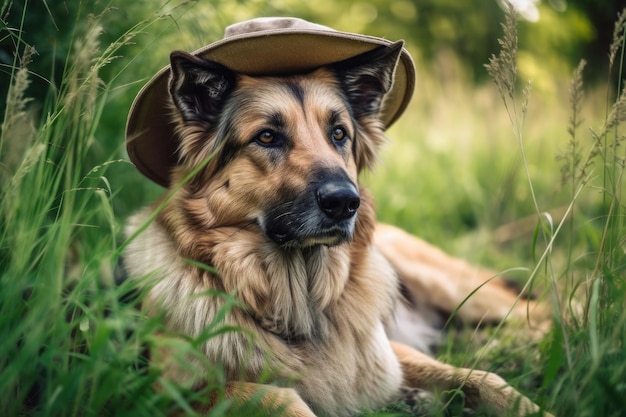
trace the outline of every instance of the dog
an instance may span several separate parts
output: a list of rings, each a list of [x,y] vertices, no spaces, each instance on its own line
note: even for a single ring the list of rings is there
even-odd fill
[[[350,57],[305,71],[288,69],[279,75],[249,75],[221,62],[180,51],[171,53],[169,69],[159,76],[167,79],[168,96],[162,99],[175,140],[165,174],[158,178],[135,156],[135,162],[145,174],[169,187],[165,197],[129,219],[126,234],[132,237],[123,257],[129,276],[143,280],[148,289],[142,307],[150,314],[162,314],[166,327],[173,332],[196,338],[223,311],[226,299],[213,293],[229,293],[238,303],[226,312],[220,323],[243,331],[222,332],[202,342],[201,350],[209,362],[223,365],[227,395],[238,402],[260,397],[263,408],[289,416],[352,416],[364,410],[375,410],[399,400],[407,390],[462,390],[470,407],[482,403],[501,415],[513,409],[520,415],[541,412],[540,408],[493,373],[449,366],[412,347],[426,347],[423,331],[410,325],[421,316],[416,306],[427,303],[435,310],[452,313],[473,289],[482,288],[456,312],[464,321],[498,321],[509,315],[526,318],[526,306],[514,307],[517,295],[499,278],[484,282],[492,272],[479,270],[394,227],[376,223],[373,198],[359,181],[359,174],[374,167],[380,146],[387,141],[382,113],[387,108],[404,49],[402,42],[387,42]],[[173,355],[167,349],[154,353],[152,359],[161,363],[165,377],[194,389],[203,382],[187,368],[167,359]],[[192,367],[202,368],[202,361],[190,356]],[[269,370],[272,377],[266,384],[257,383]],[[197,411],[208,411],[212,403],[197,405]],[[279,19],[278,31],[288,27]]]

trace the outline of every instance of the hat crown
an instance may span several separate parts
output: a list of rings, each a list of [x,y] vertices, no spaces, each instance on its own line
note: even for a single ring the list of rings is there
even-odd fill
[[[268,31],[293,30],[298,30],[329,31],[335,32],[335,30],[326,26],[310,22],[300,18],[288,17],[260,17],[241,22],[236,23],[226,27],[224,34],[224,39],[248,34]]]
[[[225,29],[224,37],[193,52],[197,57],[219,63],[234,72],[254,76],[277,76],[309,72],[315,69],[351,58],[380,46],[393,44],[390,40],[364,35],[340,31],[298,18],[288,17],[263,17],[249,20],[231,25]],[[177,153],[178,146],[176,130],[171,115],[172,111],[169,90],[170,66],[166,66],[153,77],[139,92],[130,109],[126,131],[127,149],[130,159],[142,173],[160,185],[169,186],[171,170],[178,164]],[[405,110],[413,93],[415,78],[415,68],[408,51],[403,49],[395,72],[393,84],[382,103],[379,118],[385,128],[392,124]]]

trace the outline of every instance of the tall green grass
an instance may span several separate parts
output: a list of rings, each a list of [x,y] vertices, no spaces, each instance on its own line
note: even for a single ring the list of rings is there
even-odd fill
[[[496,334],[485,331],[454,331],[440,355],[443,359],[465,366],[476,366],[498,372],[553,413],[566,416],[624,416],[626,356],[626,297],[624,205],[624,123],[626,119],[626,94],[623,83],[626,23],[626,10],[617,17],[612,45],[607,45],[608,71],[605,85],[587,88],[584,82],[584,60],[576,69],[568,86],[561,86],[555,81],[558,99],[534,92],[530,81],[519,79],[516,60],[517,24],[513,12],[508,13],[500,43],[502,49],[486,66],[495,83],[490,97],[499,97],[499,108],[486,98],[483,88],[452,87],[451,100],[459,106],[439,114],[417,98],[427,130],[435,123],[441,143],[433,143],[422,128],[400,126],[400,140],[391,144],[391,163],[370,179],[383,220],[393,222],[426,237],[456,254],[490,266],[522,267],[528,271],[515,277],[521,285],[531,289],[554,307],[554,326],[540,341],[520,336],[518,327],[500,328]],[[412,152],[413,141],[420,141],[427,146]],[[470,102],[475,109],[467,110]]]
[[[515,20],[506,22],[501,66],[493,70],[505,107],[493,86],[469,87],[457,78],[438,78],[424,70],[416,99],[402,121],[389,132],[392,141],[376,174],[365,178],[377,197],[380,219],[393,222],[468,259],[500,268],[523,266],[530,271],[519,282],[547,290],[546,300],[554,304],[555,326],[541,341],[529,341],[503,327],[485,354],[484,337],[473,331],[462,345],[448,346],[440,353],[443,358],[462,365],[472,364],[501,373],[559,416],[623,416],[626,323],[624,269],[623,124],[626,119],[626,96],[620,80],[624,77],[624,13],[616,23],[606,89],[585,91],[583,65],[574,73],[570,93],[556,99],[527,89],[520,95],[514,59]],[[136,176],[124,182],[111,181],[111,170],[131,168],[112,151],[105,155],[98,132],[108,112],[120,110],[108,108],[125,65],[111,66],[133,39],[154,24],[155,20],[138,23],[111,45],[100,45],[103,15],[82,15],[76,22],[60,85],[51,85],[44,99],[36,102],[28,97],[28,85],[36,75],[29,72],[29,62],[37,57],[21,36],[19,27],[2,26],[1,37],[12,41],[20,52],[10,69],[12,82],[6,91],[6,111],[0,133],[0,374],[0,416],[164,415],[174,409],[193,414],[188,405],[224,388],[220,367],[212,367],[206,388],[195,394],[166,382],[144,356],[146,347],[175,344],[181,356],[198,354],[199,340],[170,337],[157,319],[144,317],[135,306],[133,283],[115,283],[115,269],[123,243],[119,197],[137,184]],[[242,410],[224,399],[210,415],[252,415],[262,412],[253,404]],[[177,22],[169,12],[155,19]],[[154,391],[156,382],[164,389]]]
[[[67,58],[61,84],[50,88],[38,116],[26,94],[30,78],[28,67],[33,50],[28,44],[24,48],[18,27],[3,32],[23,53],[15,58],[0,141],[2,182],[0,205],[1,220],[0,271],[0,325],[2,336],[0,347],[1,396],[0,408],[2,415],[92,415],[114,403],[113,409],[132,414],[130,405],[150,387],[132,369],[141,365],[140,335],[127,336],[140,320],[138,313],[118,302],[125,289],[113,286],[118,229],[111,203],[114,193],[105,175],[107,166],[120,161],[108,161],[89,166],[90,149],[94,146],[96,129],[109,91],[107,86],[99,77],[99,72],[109,62],[119,45],[113,45],[101,50],[99,39],[102,28],[97,17],[93,16],[77,25],[74,37],[74,48]],[[156,377],[144,372],[147,381]]]
[[[543,385],[548,388],[557,412],[562,415],[590,415],[617,416],[623,414],[623,398],[626,388],[622,383],[626,364],[625,340],[626,334],[626,313],[622,310],[626,300],[623,250],[624,224],[622,220],[624,156],[619,144],[625,140],[619,125],[626,120],[626,96],[621,83],[623,72],[620,65],[617,78],[612,77],[616,55],[621,50],[622,55],[618,62],[624,62],[624,36],[626,32],[626,8],[617,20],[612,44],[609,49],[609,88],[612,79],[617,79],[615,98],[608,89],[603,122],[600,127],[591,127],[588,132],[581,132],[584,94],[583,72],[585,65],[584,59],[574,72],[569,95],[570,116],[567,131],[570,140],[558,158],[561,162],[561,185],[570,197],[562,219],[553,219],[539,203],[533,185],[533,177],[525,151],[524,131],[527,109],[531,93],[529,88],[524,89],[521,106],[515,104],[515,49],[516,27],[512,11],[507,14],[500,54],[491,58],[487,68],[497,86],[511,120],[520,151],[537,220],[537,228],[534,235],[533,248],[541,246],[527,284],[538,278],[541,269],[552,290],[550,299],[555,309],[555,324],[545,343]],[[595,198],[596,218],[581,217],[583,193],[593,193]],[[559,244],[567,262],[555,262],[552,256]],[[580,238],[588,240],[585,253],[575,253]],[[570,233],[563,238],[562,231],[568,228]]]
[[[145,318],[135,305],[140,298],[130,282],[116,282],[115,269],[119,257],[122,219],[116,217],[113,201],[118,191],[111,186],[107,173],[111,166],[129,164],[125,160],[103,157],[95,161],[103,149],[96,134],[118,70],[106,82],[99,76],[131,40],[161,17],[139,23],[111,45],[100,46],[103,15],[78,15],[72,38],[72,44],[59,85],[51,83],[44,100],[36,103],[26,95],[33,76],[28,67],[36,51],[23,40],[20,27],[3,26],[1,33],[21,52],[12,65],[0,138],[0,367],[0,416],[88,416],[92,415],[141,416],[165,415],[174,410],[190,410],[191,401],[205,401],[215,392],[219,400],[223,387],[223,377],[218,367],[207,364],[210,374],[205,389],[193,394],[162,380],[158,368],[148,365],[145,350],[150,347],[175,343],[180,356],[197,355],[201,340],[171,339],[158,320]],[[223,400],[211,415],[223,415],[229,402]],[[154,389],[155,383],[164,387],[158,393]]]

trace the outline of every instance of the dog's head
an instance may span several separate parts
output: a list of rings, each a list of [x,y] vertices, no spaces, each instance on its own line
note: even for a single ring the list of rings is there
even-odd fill
[[[197,171],[185,186],[188,215],[194,218],[194,223],[210,226],[246,224],[256,224],[269,239],[282,246],[306,247],[316,245],[336,245],[352,239],[361,202],[358,183],[359,172],[373,166],[379,146],[384,140],[383,127],[378,118],[381,105],[392,84],[394,69],[403,45],[399,42],[305,74],[275,77],[253,77],[235,73],[220,64],[180,52],[172,52],[170,92],[178,124],[179,148],[179,163],[173,174],[172,184]]]

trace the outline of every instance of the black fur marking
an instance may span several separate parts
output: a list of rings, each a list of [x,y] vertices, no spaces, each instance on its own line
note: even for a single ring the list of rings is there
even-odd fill
[[[284,154],[282,150],[280,149],[275,149],[269,152],[268,151],[268,156],[269,162],[272,166],[277,167],[284,158]]]
[[[341,117],[341,111],[336,109],[332,109],[330,112],[329,121],[329,125],[333,127],[337,124]]]
[[[358,159],[358,155],[357,157],[358,151],[358,146],[357,142],[358,138],[358,132],[355,128],[354,131],[352,139],[352,148],[351,146],[352,155],[355,161]],[[354,121],[353,119],[353,123],[354,125]]]
[[[413,296],[410,291],[407,287],[402,280],[399,280],[399,291],[402,298],[403,299],[411,306],[415,306],[416,302]]]
[[[216,172],[218,172],[225,168],[235,157],[242,147],[235,139],[228,136],[224,138],[222,143],[217,166],[216,167]],[[233,130],[228,129],[229,132]]]
[[[284,118],[282,114],[281,114],[277,112],[270,114],[267,119],[267,124],[277,131],[280,131],[285,129],[286,123]]]
[[[304,108],[305,94],[304,90],[300,84],[293,82],[288,82],[287,81],[286,86],[302,107],[303,108]]]
[[[219,63],[202,59],[184,52],[175,51],[170,55],[171,67],[170,94],[184,121],[204,122],[215,128],[224,102],[235,87],[235,74],[227,68]]]
[[[262,228],[267,237],[278,245],[285,248],[296,247],[300,248],[322,244],[332,246],[340,244],[351,240],[353,235],[356,215],[356,207],[353,215],[336,217],[327,215],[318,202],[318,195],[321,189],[329,184],[347,188],[356,187],[350,180],[342,169],[331,169],[323,167],[313,167],[310,172],[310,180],[305,189],[300,190],[287,188],[280,193],[279,204],[265,213],[262,223]]]

